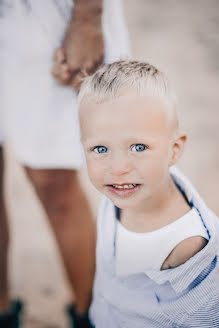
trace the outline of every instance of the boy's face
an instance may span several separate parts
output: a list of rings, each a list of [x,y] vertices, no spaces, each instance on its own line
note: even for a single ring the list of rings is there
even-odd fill
[[[141,208],[149,198],[154,197],[162,192],[169,178],[168,167],[174,163],[174,152],[179,147],[175,145],[176,126],[176,122],[160,100],[151,97],[139,96],[127,90],[127,94],[116,99],[99,104],[83,101],[80,107],[80,119],[82,143],[84,147],[86,158],[89,177],[96,188],[102,193],[112,200],[115,205],[122,209],[129,208]]]

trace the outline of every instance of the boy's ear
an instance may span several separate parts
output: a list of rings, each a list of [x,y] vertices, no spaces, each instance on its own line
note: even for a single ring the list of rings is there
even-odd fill
[[[184,133],[179,133],[181,134],[177,134],[172,145],[172,150],[170,159],[169,166],[175,165],[180,158],[184,151],[185,146],[187,139],[187,135]]]

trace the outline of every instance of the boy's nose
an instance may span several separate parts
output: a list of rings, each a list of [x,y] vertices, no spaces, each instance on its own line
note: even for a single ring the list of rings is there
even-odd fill
[[[130,172],[131,170],[131,166],[128,160],[124,158],[119,158],[111,161],[109,169],[110,173],[110,174],[118,176],[124,175]]]

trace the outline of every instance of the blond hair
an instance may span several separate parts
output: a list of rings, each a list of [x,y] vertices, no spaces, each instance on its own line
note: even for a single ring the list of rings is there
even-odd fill
[[[167,105],[175,108],[176,102],[176,97],[170,85],[169,81],[164,74],[151,64],[144,62],[137,61],[121,60],[108,65],[104,65],[91,76],[86,77],[83,82],[81,88],[79,95],[79,104],[84,98],[99,103],[116,98],[123,94],[125,90],[129,89],[137,91],[141,95],[151,95],[159,98]]]

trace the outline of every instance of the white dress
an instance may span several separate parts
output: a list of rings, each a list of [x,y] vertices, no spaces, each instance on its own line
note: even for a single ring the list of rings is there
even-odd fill
[[[60,86],[51,75],[52,60],[55,49],[60,46],[73,8],[73,0],[1,0],[0,5],[0,128],[0,143],[7,141],[21,163],[34,168],[79,168],[83,163],[81,148],[79,141],[79,132],[77,118],[77,100],[76,93],[67,87]],[[105,63],[129,56],[129,47],[120,0],[104,0],[103,26],[105,41]]]

